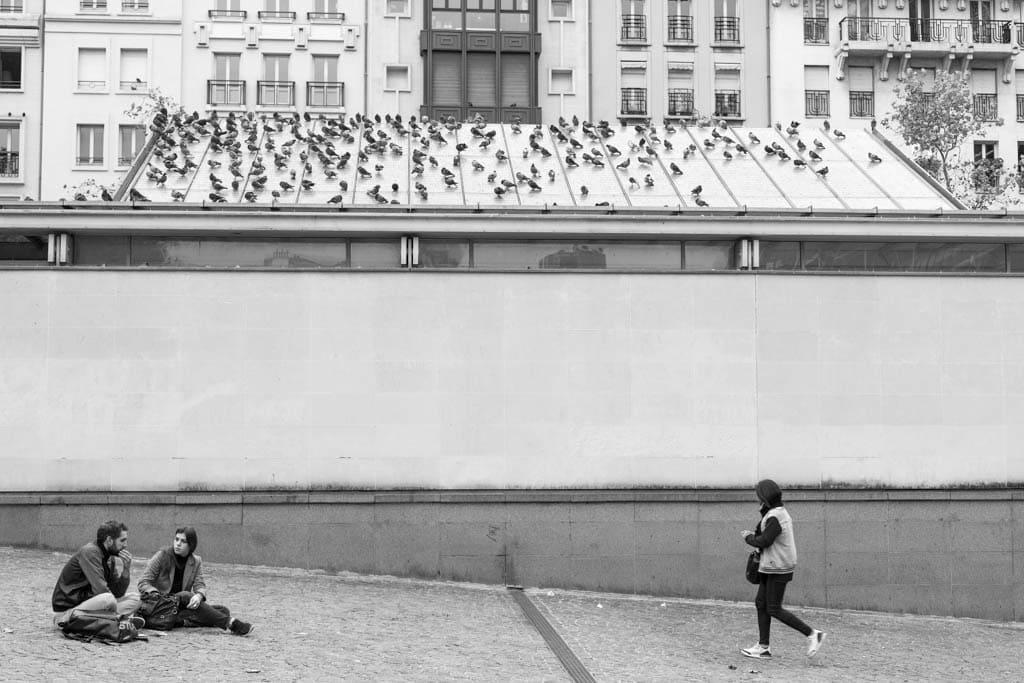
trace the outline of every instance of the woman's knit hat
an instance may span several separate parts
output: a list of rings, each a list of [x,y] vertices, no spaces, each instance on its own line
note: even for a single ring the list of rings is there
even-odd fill
[[[755,489],[758,499],[769,506],[769,508],[776,507],[782,504],[782,492],[779,486],[771,479],[765,479],[758,482]]]

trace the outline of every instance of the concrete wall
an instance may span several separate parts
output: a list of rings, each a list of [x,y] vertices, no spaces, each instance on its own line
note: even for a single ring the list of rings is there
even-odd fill
[[[520,585],[741,600],[752,600],[754,590],[742,577],[745,549],[738,532],[755,524],[758,509],[750,491],[490,492],[435,493],[87,494],[60,496],[0,495],[0,544],[24,544],[71,550],[94,537],[96,526],[111,517],[128,523],[130,548],[139,559],[168,544],[177,525],[194,524],[199,531],[199,551],[207,560],[389,574]],[[786,494],[794,518],[800,562],[786,599],[792,604],[1016,620],[1024,620],[1024,490],[1009,491],[797,491]]]
[[[0,491],[180,491],[184,490],[745,487],[768,475],[788,486],[944,487],[1013,485],[1024,482],[1019,446],[1024,430],[1024,279],[1010,277],[606,274],[191,272],[55,270],[0,270]]]

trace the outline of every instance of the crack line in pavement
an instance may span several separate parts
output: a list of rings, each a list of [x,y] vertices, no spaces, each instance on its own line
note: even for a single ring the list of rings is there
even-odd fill
[[[549,622],[537,608],[521,588],[513,587],[507,587],[513,599],[519,606],[571,677],[577,683],[596,683],[594,678]]]

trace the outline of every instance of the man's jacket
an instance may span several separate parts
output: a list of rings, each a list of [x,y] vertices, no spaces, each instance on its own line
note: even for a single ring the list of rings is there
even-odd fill
[[[52,607],[55,612],[61,612],[75,607],[91,597],[109,592],[119,599],[124,595],[130,583],[130,571],[126,567],[119,578],[114,575],[112,557],[93,541],[80,548],[66,563],[58,579],[52,595]]]

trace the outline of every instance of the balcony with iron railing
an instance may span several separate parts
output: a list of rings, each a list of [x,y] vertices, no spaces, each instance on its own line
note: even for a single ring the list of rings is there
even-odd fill
[[[257,83],[257,104],[260,106],[293,106],[295,102],[294,94],[295,92],[295,81],[279,81],[259,80]]]
[[[9,0],[5,2],[0,2],[0,13],[20,13],[24,12],[23,0]]]
[[[208,12],[208,17],[212,19],[220,19],[243,20],[247,18],[247,10],[210,9]]]
[[[315,81],[306,83],[306,106],[323,107],[339,107],[344,106],[344,83],[331,81]]]
[[[20,173],[20,157],[19,152],[11,151],[0,151],[0,177],[17,177]]]
[[[668,91],[668,115],[674,117],[686,117],[694,115],[694,94],[692,89],[676,88],[670,88]]]
[[[691,16],[668,16],[668,40],[679,42],[693,42],[693,20]]]
[[[307,20],[309,21],[326,22],[339,21],[343,22],[345,18],[344,12],[314,11],[312,12],[307,12]]]
[[[148,12],[150,6],[148,0],[122,0],[121,7],[122,12],[135,13],[143,13]]]
[[[873,91],[849,91],[849,112],[850,117],[859,118],[868,118],[874,116],[874,95]]]
[[[106,90],[107,86],[107,82],[104,80],[77,80],[77,91],[94,92],[101,92]]]
[[[22,82],[20,77],[16,80],[12,79],[4,80],[0,80],[0,90],[20,90],[22,87]]]
[[[76,164],[80,166],[98,166],[103,165],[104,162],[103,155],[97,156],[76,156]]]
[[[647,41],[647,37],[646,16],[641,14],[630,14],[622,16],[622,20],[620,38],[623,41],[636,41],[643,42]]]
[[[630,87],[621,89],[621,106],[620,113],[624,116],[647,116],[647,88],[640,88]]]
[[[973,108],[976,119],[982,121],[998,121],[997,94],[982,93],[984,94],[973,94]]]
[[[714,116],[722,118],[739,118],[742,116],[741,103],[741,91],[737,90],[715,90],[715,99]]]
[[[829,109],[830,99],[828,90],[805,90],[805,117],[828,117],[830,113]]]
[[[296,12],[292,11],[260,10],[256,13],[260,20],[289,21],[294,21],[296,17]]]
[[[207,104],[214,106],[244,106],[246,103],[246,82],[243,80],[207,80]]]
[[[80,0],[79,7],[80,11],[105,11],[107,8],[107,4],[106,0]]]
[[[890,44],[914,43],[914,54],[946,54],[952,45],[972,45],[983,53],[998,56],[1011,54],[1016,46],[1024,46],[1024,25],[1010,21],[890,18],[874,17],[869,18],[845,17],[839,21],[840,40],[849,42],[850,52],[877,53],[887,50]]]
[[[828,44],[828,18],[804,18],[804,40],[805,44]]]
[[[738,17],[715,17],[714,22],[714,42],[719,43],[740,43],[740,21]]]

